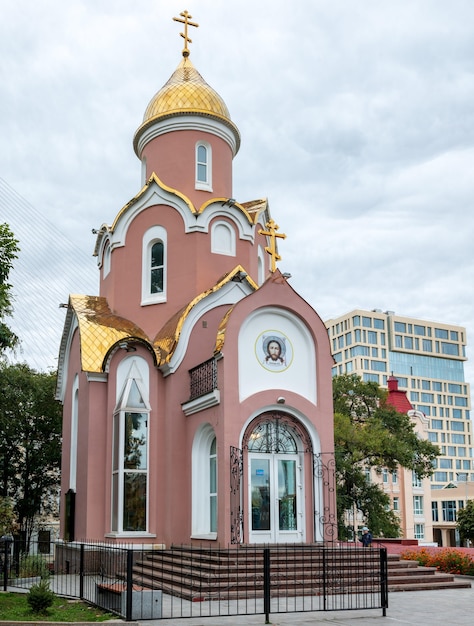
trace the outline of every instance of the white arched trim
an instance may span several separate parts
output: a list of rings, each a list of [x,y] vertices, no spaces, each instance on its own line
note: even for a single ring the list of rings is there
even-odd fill
[[[169,363],[164,364],[160,369],[164,376],[174,373],[181,363],[185,356],[190,336],[193,328],[197,321],[207,312],[219,306],[226,305],[233,305],[254,291],[252,287],[246,282],[236,282],[230,281],[217,291],[210,294],[198,302],[191,310],[184,321],[177,346]]]
[[[69,480],[69,488],[76,492],[77,470],[77,456],[78,448],[77,450],[78,438],[78,408],[79,378],[77,374],[76,374],[72,388],[71,408],[70,441],[70,457]]]
[[[192,538],[205,539],[217,539],[217,534],[216,530],[211,530],[211,499],[216,495],[210,491],[210,486],[213,482],[211,474],[215,466],[211,460],[211,446],[216,437],[214,430],[211,425],[207,423],[200,426],[195,435],[192,448]],[[217,481],[217,475],[213,477]],[[218,458],[214,458],[215,463]]]
[[[142,291],[141,306],[165,302],[167,297],[167,231],[161,226],[154,226],[145,232],[142,242]],[[153,257],[152,252],[155,245],[162,244],[162,263],[160,267],[153,263]],[[160,276],[159,280],[152,280],[152,274],[160,272]],[[160,288],[157,290],[152,289],[154,284],[156,286],[159,282]]]

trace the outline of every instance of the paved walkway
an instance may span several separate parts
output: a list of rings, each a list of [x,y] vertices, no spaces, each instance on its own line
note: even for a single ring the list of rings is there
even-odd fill
[[[389,593],[389,606],[384,618],[381,609],[357,611],[319,612],[270,614],[270,623],[274,626],[308,626],[321,623],[346,626],[395,626],[402,625],[425,626],[442,625],[471,626],[474,622],[474,587],[464,589],[454,589]],[[185,618],[139,621],[139,626],[253,626],[265,624],[265,615],[244,616]]]

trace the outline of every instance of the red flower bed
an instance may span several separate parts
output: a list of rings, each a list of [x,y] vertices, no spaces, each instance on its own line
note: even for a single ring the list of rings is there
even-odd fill
[[[474,557],[466,549],[460,548],[442,548],[422,547],[403,550],[400,555],[401,559],[417,561],[421,566],[435,567],[441,571],[458,575],[467,575],[474,576]]]

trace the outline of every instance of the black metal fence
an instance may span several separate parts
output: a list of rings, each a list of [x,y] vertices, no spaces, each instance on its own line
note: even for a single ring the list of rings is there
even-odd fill
[[[51,589],[61,596],[80,598],[110,611],[127,620],[263,614],[268,622],[270,613],[382,609],[384,616],[388,605],[386,548],[363,548],[353,545],[336,545],[297,544],[262,546],[246,546],[211,549],[207,548],[173,547],[169,549],[153,549],[149,546],[122,546],[94,543],[58,543],[52,545],[53,555],[39,554],[32,544],[29,554],[16,554],[13,546],[3,546],[2,568],[5,589],[29,588],[49,571]]]

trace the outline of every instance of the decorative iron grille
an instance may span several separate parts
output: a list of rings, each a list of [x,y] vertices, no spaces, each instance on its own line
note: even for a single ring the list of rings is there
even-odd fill
[[[190,401],[210,393],[218,388],[217,383],[217,361],[214,357],[189,370],[190,376]]]

